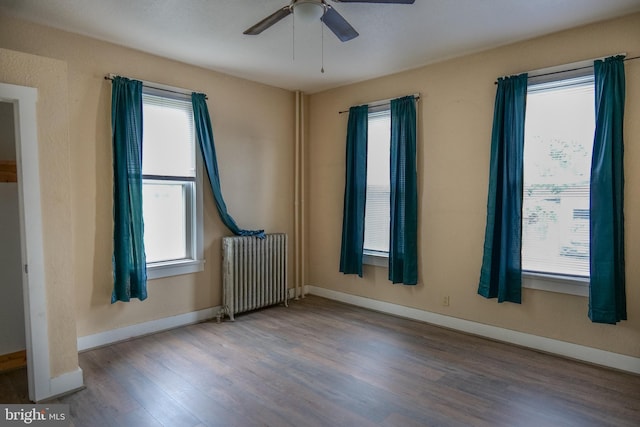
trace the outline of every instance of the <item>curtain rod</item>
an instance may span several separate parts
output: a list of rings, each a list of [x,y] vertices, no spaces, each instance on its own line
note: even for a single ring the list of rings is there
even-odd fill
[[[586,66],[578,67],[570,69],[551,72],[539,74],[535,75],[535,77],[547,76],[557,74],[566,73],[574,71],[580,71],[578,70],[588,69],[593,67],[593,65],[588,65],[590,66]],[[631,60],[640,59],[640,56],[634,56],[636,57],[631,57],[623,59],[623,62],[629,61]],[[495,80],[494,84],[498,84],[497,80],[496,82]]]
[[[390,101],[393,99],[398,99],[396,98],[391,98],[387,99],[360,104],[363,105],[368,105],[372,107],[376,107],[390,105]],[[421,94],[417,93],[412,95],[407,95],[409,96],[413,96],[416,101],[420,100],[420,95]],[[348,113],[350,111],[348,110],[342,110],[344,111],[339,111],[338,114]]]
[[[142,83],[144,87],[166,92],[174,93],[184,95],[190,95],[193,91],[185,90],[172,89],[165,87],[161,87],[152,83],[145,82],[143,81]],[[103,77],[106,80],[112,80],[117,75],[113,74],[109,74]],[[205,93],[205,99],[209,100],[208,97]]]

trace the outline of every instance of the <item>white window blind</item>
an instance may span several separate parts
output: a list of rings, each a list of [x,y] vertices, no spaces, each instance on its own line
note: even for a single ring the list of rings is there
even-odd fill
[[[368,124],[367,183],[365,218],[365,234],[364,247],[365,251],[389,253],[390,212],[390,112],[388,108],[381,111],[374,110],[369,113]]]
[[[550,82],[529,86],[527,97],[524,156],[523,224],[522,245],[522,266],[525,271],[571,276],[589,277],[589,200],[591,156],[595,124],[593,75]]]
[[[192,105],[190,101],[170,98],[147,94],[143,94],[143,175],[195,177],[195,136]]]

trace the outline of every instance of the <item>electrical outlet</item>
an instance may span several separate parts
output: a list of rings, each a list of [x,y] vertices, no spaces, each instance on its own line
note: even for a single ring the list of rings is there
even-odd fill
[[[449,306],[450,304],[450,297],[447,295],[448,296],[444,296],[442,300],[442,305],[445,306]]]

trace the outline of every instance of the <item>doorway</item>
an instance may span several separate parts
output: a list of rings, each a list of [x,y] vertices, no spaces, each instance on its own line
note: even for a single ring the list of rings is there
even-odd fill
[[[15,117],[13,104],[6,102],[0,102],[0,372],[15,369],[26,365],[25,325],[21,263],[20,218],[17,180],[15,130]]]
[[[36,112],[37,90],[33,88],[0,83],[0,102],[4,108],[11,112],[14,126],[14,151],[16,160],[15,164],[18,216],[18,229],[20,250],[19,265],[22,288],[24,323],[24,345],[26,350],[29,399],[36,402],[50,396],[49,336],[46,304],[41,203]]]

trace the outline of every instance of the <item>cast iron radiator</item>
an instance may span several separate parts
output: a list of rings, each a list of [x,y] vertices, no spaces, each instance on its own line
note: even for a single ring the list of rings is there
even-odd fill
[[[222,237],[223,267],[223,305],[224,313],[233,321],[236,314],[276,304],[283,303],[288,307],[287,280],[287,235],[283,233],[266,234],[266,239],[261,239],[251,236],[246,236]]]

